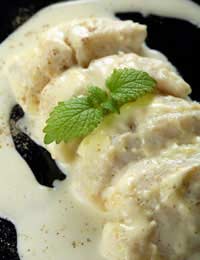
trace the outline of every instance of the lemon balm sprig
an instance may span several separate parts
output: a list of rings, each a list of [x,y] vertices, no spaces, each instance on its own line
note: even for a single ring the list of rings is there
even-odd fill
[[[106,91],[96,86],[92,86],[88,87],[87,94],[79,97],[74,97],[67,101],[63,102],[59,102],[50,114],[43,131],[45,132],[44,143],[49,144],[55,141],[58,145],[61,141],[68,142],[74,139],[86,136],[94,130],[102,121],[105,116],[111,113],[119,113],[121,106],[129,102],[132,102],[145,95],[152,92],[156,86],[156,81],[149,75],[145,72],[136,70],[132,68],[126,68],[122,69],[115,69],[106,81]]]

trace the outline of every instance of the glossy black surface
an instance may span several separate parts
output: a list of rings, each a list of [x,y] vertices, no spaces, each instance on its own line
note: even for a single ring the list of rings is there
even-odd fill
[[[6,220],[0,219],[0,260],[19,260],[19,257],[17,252],[16,243],[17,237],[15,227],[11,222]]]
[[[9,125],[10,123],[10,130],[13,140],[16,149],[23,159],[24,159],[31,169],[35,177],[39,184],[49,187],[53,187],[53,182],[56,180],[64,180],[66,177],[60,170],[53,159],[51,157],[50,153],[45,149],[37,144],[26,134],[18,128],[17,123],[24,115],[24,113],[22,109],[19,105],[15,105],[11,111]]]
[[[200,101],[199,84],[199,66],[200,54],[199,50],[200,44],[200,31],[194,26],[186,22],[174,19],[163,18],[156,16],[152,16],[144,17],[137,13],[127,13],[125,14],[117,14],[122,19],[131,19],[148,25],[148,31],[149,35],[147,41],[148,45],[152,48],[160,50],[167,55],[170,61],[177,66],[178,69],[181,74],[193,87],[193,98]],[[61,172],[59,172],[47,151],[35,144],[28,136],[21,132],[18,132],[18,137],[14,136],[14,141],[20,154],[30,166],[39,183],[43,185],[52,186],[53,179],[63,179],[64,177]],[[17,1],[9,0],[5,1],[1,1],[0,22],[1,26],[0,35],[0,41],[4,40],[9,34],[38,10],[43,7],[49,4],[60,1],[46,0],[15,0]],[[10,222],[6,220],[0,219],[0,260],[19,260],[16,248],[17,239],[14,225]],[[11,114],[11,129],[16,128],[15,122],[24,114],[20,107],[15,107]],[[28,142],[29,149],[25,151],[22,148],[19,143]],[[56,170],[56,175],[42,175],[45,173],[45,169],[49,171]],[[196,0],[195,2],[200,3],[200,0]],[[16,19],[17,16],[21,18]]]

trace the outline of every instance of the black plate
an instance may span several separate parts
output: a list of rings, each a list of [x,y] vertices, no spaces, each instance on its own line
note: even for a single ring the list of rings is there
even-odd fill
[[[200,52],[200,29],[187,22],[179,20],[159,17],[151,15],[147,17],[143,17],[140,13],[121,13],[116,15],[122,19],[131,19],[138,22],[143,23],[148,25],[148,31],[149,35],[147,41],[148,45],[152,48],[162,51],[177,68],[186,81],[191,85],[193,89],[192,98],[196,100],[200,101],[200,95],[198,90],[200,85],[200,74],[199,70]],[[64,179],[63,175],[59,170],[51,158],[48,152],[38,146],[25,134],[19,131],[18,136],[13,139],[20,155],[24,158],[31,168],[36,178],[40,184],[51,187],[53,179]],[[43,7],[60,1],[46,0],[36,0],[32,1],[24,0],[9,0],[5,1],[1,1],[1,7],[0,20],[1,27],[0,34],[0,41],[4,40],[10,33],[37,11]],[[0,219],[0,260],[19,260],[16,248],[17,239],[15,227],[12,223],[6,220]],[[11,112],[11,130],[15,125],[15,121],[19,119],[20,116],[23,116],[23,111],[16,105]],[[23,151],[18,144],[25,141],[29,143],[28,156],[27,155],[27,151]],[[57,173],[52,177],[43,175],[45,169],[52,170]],[[38,157],[41,160],[37,163],[37,167],[35,167],[35,162],[38,161]],[[200,4],[200,0],[194,1]],[[23,157],[25,153],[27,157]]]

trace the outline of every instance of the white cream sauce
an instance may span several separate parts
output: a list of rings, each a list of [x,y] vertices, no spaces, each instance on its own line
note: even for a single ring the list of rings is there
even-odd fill
[[[15,102],[4,74],[5,65],[9,57],[24,50],[24,48],[29,47],[37,41],[38,34],[50,27],[71,19],[79,17],[102,16],[112,16],[115,11],[139,11],[146,15],[150,13],[160,15],[180,18],[191,22],[200,25],[200,8],[196,4],[186,0],[170,0],[166,1],[154,0],[100,0],[98,1],[84,1],[78,2],[57,4],[44,9],[37,14],[1,44],[0,51],[0,163],[1,167],[0,180],[0,216],[13,221],[17,228],[18,242],[18,250],[21,259],[28,260],[36,259],[39,260],[64,260],[69,259],[80,260],[98,260],[102,259],[99,253],[98,245],[104,220],[100,213],[88,210],[75,201],[69,190],[70,180],[70,175],[66,180],[61,183],[57,182],[54,189],[45,188],[38,184],[26,163],[18,154],[14,148],[9,132],[8,121],[10,111]],[[158,55],[154,52],[149,52],[148,55]]]

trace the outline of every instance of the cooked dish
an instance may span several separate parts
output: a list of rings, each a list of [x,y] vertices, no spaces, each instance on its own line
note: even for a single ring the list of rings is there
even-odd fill
[[[62,4],[47,7],[7,39],[0,48],[2,67],[0,75],[1,92],[0,97],[0,145],[1,182],[0,187],[0,215],[14,222],[17,230],[19,255],[21,259],[56,260],[74,259],[79,260],[199,260],[200,254],[200,104],[190,99],[191,87],[182,77],[164,55],[146,46],[147,26],[130,20],[122,21],[113,16],[112,12],[120,9],[152,12],[175,16],[183,18],[187,9],[188,13],[187,19],[196,24],[200,24],[199,7],[192,2],[175,0],[178,9],[183,8],[175,13],[170,2],[165,6],[155,1],[146,2],[122,1],[83,2]],[[25,116],[17,122],[17,128],[47,150],[67,177],[63,182],[55,181],[53,189],[39,185],[28,166],[15,149],[8,125],[10,112],[16,103],[23,109]],[[92,128],[85,123],[89,114],[81,122],[79,117],[68,127],[72,118],[60,125],[60,120],[69,115],[62,110],[56,119],[58,105],[66,105],[66,111],[74,100],[87,100],[90,85],[99,93],[95,105],[91,99],[93,111],[99,118]],[[119,80],[127,92],[114,92]],[[71,133],[70,138],[65,137],[64,132],[66,127]],[[50,130],[52,123],[58,123]],[[26,148],[27,143],[19,144]],[[88,126],[88,131],[81,131]]]

